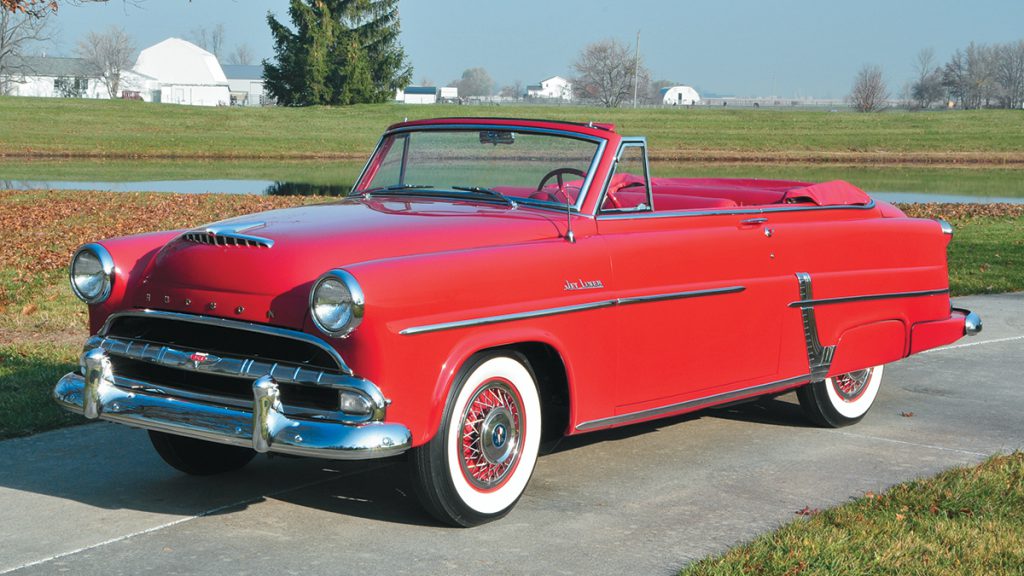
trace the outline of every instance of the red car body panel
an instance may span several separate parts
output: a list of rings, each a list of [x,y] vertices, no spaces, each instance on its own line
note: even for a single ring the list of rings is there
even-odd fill
[[[440,119],[402,123],[388,130],[411,130],[434,126],[497,126],[573,133],[605,141],[581,209],[572,213],[533,206],[423,198],[356,197],[333,203],[243,216],[224,224],[262,224],[253,233],[274,241],[272,248],[201,245],[181,240],[179,231],[102,241],[119,266],[110,300],[90,307],[92,332],[97,332],[111,313],[126,309],[152,309],[245,321],[299,330],[329,342],[358,376],[374,382],[391,402],[385,419],[409,427],[414,447],[429,441],[437,431],[455,375],[470,356],[485,349],[536,342],[552,349],[564,367],[569,394],[568,434],[654,418],[720,402],[786,390],[808,382],[811,371],[799,272],[812,278],[817,335],[822,346],[836,346],[828,376],[877,365],[956,340],[964,334],[964,316],[950,309],[945,251],[950,237],[936,221],[907,218],[895,207],[873,202],[850,184],[726,179],[656,179],[653,214],[600,214],[598,209],[622,138],[608,126],[500,119]],[[328,338],[315,327],[309,312],[309,289],[322,274],[337,267],[354,275],[366,296],[364,321],[347,339]],[[673,195],[728,203],[659,211],[659,193],[668,207]],[[465,322],[541,311],[531,317],[473,325]],[[356,191],[375,173],[381,154],[372,159]],[[575,242],[566,241],[570,220]]]

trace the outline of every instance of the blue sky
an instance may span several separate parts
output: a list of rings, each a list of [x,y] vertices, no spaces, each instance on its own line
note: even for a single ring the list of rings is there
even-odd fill
[[[845,96],[855,73],[864,63],[881,64],[894,93],[912,76],[912,62],[920,49],[931,46],[940,62],[970,42],[991,43],[1024,39],[1024,3],[1019,0],[864,0],[842,2],[799,0],[705,0],[700,2],[639,0],[608,2],[601,0],[401,0],[402,42],[415,69],[415,82],[425,78],[441,85],[460,76],[465,68],[483,66],[501,86],[518,80],[527,85],[553,75],[572,75],[571,64],[585,44],[611,37],[632,45],[640,29],[642,54],[654,78],[690,84],[719,94],[839,97]],[[272,56],[272,42],[264,19],[269,10],[286,20],[288,0],[110,0],[105,4],[64,5],[54,20],[56,34],[51,53],[70,55],[78,39],[88,32],[117,24],[130,31],[140,49],[170,36],[187,37],[194,28],[225,24],[227,50],[244,41],[259,58]]]

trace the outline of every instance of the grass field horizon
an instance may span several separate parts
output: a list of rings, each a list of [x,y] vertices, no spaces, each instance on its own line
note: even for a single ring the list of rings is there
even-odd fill
[[[607,109],[580,106],[502,105],[487,106],[374,104],[339,107],[285,108],[193,107],[125,101],[0,97],[0,157],[26,158],[273,159],[364,159],[388,125],[407,119],[462,116],[534,117],[557,120],[610,122],[616,124],[618,133],[647,136],[653,159],[682,162],[787,163],[874,165],[980,165],[1024,168],[1024,112],[1007,110],[859,113],[843,111],[694,108]]]

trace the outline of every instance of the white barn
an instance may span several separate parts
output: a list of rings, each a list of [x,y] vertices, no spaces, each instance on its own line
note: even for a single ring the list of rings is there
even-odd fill
[[[698,104],[701,100],[697,91],[693,87],[682,85],[661,89],[662,99],[663,105],[680,105],[688,106]]]
[[[428,87],[420,86],[410,86],[399,92],[398,99],[407,104],[433,104],[437,103],[439,90],[432,86]]]
[[[151,78],[157,87],[159,98],[153,97],[153,101],[190,105],[210,106],[227,105],[231,102],[230,88],[226,77],[216,57],[209,52],[189,42],[176,38],[170,38],[141,51],[135,65],[133,71],[143,76]]]
[[[527,86],[527,90],[526,97],[531,98],[558,99],[568,101],[572,101],[572,85],[570,81],[560,76],[554,76],[541,81],[540,84],[532,85]]]

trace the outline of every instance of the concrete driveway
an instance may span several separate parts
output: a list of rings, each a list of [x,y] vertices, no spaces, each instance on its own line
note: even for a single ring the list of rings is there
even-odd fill
[[[0,443],[0,574],[343,574],[669,574],[693,560],[718,552],[791,520],[799,509],[831,506],[893,484],[1024,447],[1024,295],[1020,294],[958,298],[955,303],[981,313],[985,329],[979,336],[890,365],[874,408],[859,425],[838,431],[807,427],[792,396],[564,440],[542,457],[526,495],[507,519],[471,530],[440,527],[418,509],[400,462],[344,463],[263,457],[238,473],[207,479],[183,476],[162,463],[150,447],[146,433],[108,424],[94,424]]]

